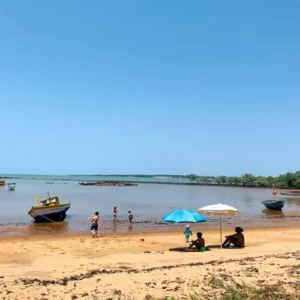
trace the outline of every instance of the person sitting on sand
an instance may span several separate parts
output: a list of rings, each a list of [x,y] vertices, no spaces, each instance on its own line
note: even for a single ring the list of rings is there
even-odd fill
[[[205,241],[203,237],[202,239],[202,234],[201,232],[197,232],[197,239],[193,241],[191,241],[191,243],[189,247],[190,248],[192,248],[194,245],[197,250],[201,250],[201,248],[205,247]]]
[[[98,229],[99,213],[100,212],[95,212],[95,215],[91,217],[91,220],[92,224],[90,229],[92,233],[92,237],[94,238],[97,237]]]
[[[231,235],[227,236],[226,235],[226,239],[222,245],[223,248],[230,248],[228,247],[232,244],[236,247],[243,248],[245,243],[245,241],[243,233],[244,230],[240,227],[236,227],[235,230],[236,234]]]

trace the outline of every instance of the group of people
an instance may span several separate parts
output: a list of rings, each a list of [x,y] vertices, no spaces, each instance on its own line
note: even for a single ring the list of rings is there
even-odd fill
[[[229,248],[232,244],[234,247],[243,248],[245,245],[245,239],[243,233],[244,229],[240,227],[236,227],[235,230],[235,234],[224,237],[226,238],[222,245],[222,248]],[[192,232],[190,227],[191,226],[187,225],[186,226],[184,233],[186,239],[187,247],[186,249],[189,249],[193,247],[200,251],[205,251],[209,249],[205,246],[205,241],[201,232],[197,232],[197,239],[195,240],[190,241],[190,237],[192,236]]]
[[[92,237],[95,238],[97,237],[98,233],[99,220],[100,220],[99,216],[99,212],[95,212],[95,213],[90,219],[92,223],[90,229],[92,233]],[[117,207],[114,207],[113,212],[113,221],[115,222],[117,221],[117,217],[118,213]],[[131,211],[128,211],[128,220],[131,225],[133,221],[133,215]]]
[[[114,207],[113,212],[113,219],[115,223],[117,220],[117,216],[118,212],[117,207]],[[130,224],[132,223],[133,219],[133,215],[131,211],[128,211],[128,219]]]
[[[187,224],[184,233],[186,239],[187,247],[186,249],[194,247],[198,250],[202,251],[209,250],[205,245],[205,241],[201,232],[197,232],[197,239],[190,241],[190,237],[193,235],[190,226]],[[222,246],[224,248],[230,248],[231,244],[235,247],[243,248],[245,244],[245,241],[243,233],[244,230],[240,227],[235,227],[235,234],[224,237],[226,238]],[[90,219],[92,223],[90,229],[92,233],[92,237],[96,239],[98,232],[99,216],[99,212],[95,212],[95,213]],[[113,221],[116,222],[118,213],[117,207],[114,207],[113,212]],[[133,221],[133,215],[131,211],[128,211],[128,220],[131,225]]]

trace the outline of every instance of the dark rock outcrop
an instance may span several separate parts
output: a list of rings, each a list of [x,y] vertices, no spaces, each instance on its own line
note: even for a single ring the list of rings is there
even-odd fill
[[[119,181],[97,181],[93,182],[85,182],[79,183],[80,185],[85,186],[137,186],[137,184],[136,183],[132,183]]]

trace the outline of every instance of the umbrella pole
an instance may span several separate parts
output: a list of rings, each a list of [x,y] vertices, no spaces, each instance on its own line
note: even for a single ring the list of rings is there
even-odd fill
[[[220,214],[220,246],[222,250],[222,217]]]

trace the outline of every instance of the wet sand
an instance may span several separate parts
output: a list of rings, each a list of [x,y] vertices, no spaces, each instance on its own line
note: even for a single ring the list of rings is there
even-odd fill
[[[83,234],[89,232],[90,224],[90,219],[84,218],[86,219],[73,221],[69,219],[63,222],[57,223],[25,223],[9,224],[5,223],[0,225],[0,237],[17,236],[31,237],[32,236],[63,236]],[[289,226],[293,227],[300,223],[300,211],[288,211],[284,212],[280,211],[265,210],[263,217],[255,217],[257,218],[239,216],[231,217],[223,217],[222,224],[224,228],[233,228],[237,225],[247,228],[285,227]],[[175,224],[165,223],[158,219],[144,219],[140,220],[135,220],[133,224],[129,224],[129,222],[125,220],[119,220],[116,222],[109,220],[104,220],[100,222],[99,232],[103,234],[113,234],[115,233],[128,234],[132,233],[167,232],[181,231],[184,225],[180,224]],[[191,224],[191,228],[201,228],[201,230],[219,229],[220,223],[219,218],[214,216],[207,216],[207,222],[198,224]]]
[[[206,240],[206,244],[211,246],[212,250],[204,253],[180,251],[184,245],[184,238],[181,231],[169,232],[120,234],[112,234],[104,235],[97,239],[93,239],[88,235],[50,236],[25,236],[1,238],[0,259],[0,296],[7,300],[15,299],[117,299],[121,295],[126,299],[149,299],[153,297],[178,296],[183,299],[183,295],[193,291],[201,294],[204,299],[218,299],[223,291],[221,285],[215,286],[216,279],[222,280],[227,284],[252,284],[261,288],[266,284],[283,285],[287,291],[296,292],[299,287],[300,257],[300,227],[298,222],[298,226],[270,228],[245,228],[246,245],[245,249],[219,249],[219,229],[212,228],[201,229]],[[228,228],[224,228],[224,235],[233,232]]]
[[[84,218],[81,220],[74,220],[71,218],[67,218],[64,222],[56,223],[44,223],[38,224],[33,222],[29,223],[6,223],[0,224],[0,237],[15,236],[35,236],[54,235],[56,236],[65,235],[84,234],[89,231],[90,226],[90,222],[89,218]],[[241,216],[227,217],[223,217],[223,221],[222,223],[224,228],[232,228],[237,225],[247,228],[283,227],[289,226],[293,227],[300,223],[300,211],[274,211],[266,209],[262,211],[262,216],[250,217]],[[136,219],[132,225],[126,220],[118,220],[116,223],[111,220],[101,220],[99,231],[105,234],[118,233],[129,234],[127,233],[160,232],[171,232],[181,230],[184,225],[178,224],[163,223],[160,219]],[[194,225],[190,224],[192,228],[201,228],[201,230],[219,229],[219,217],[211,216],[207,216],[207,222]]]

